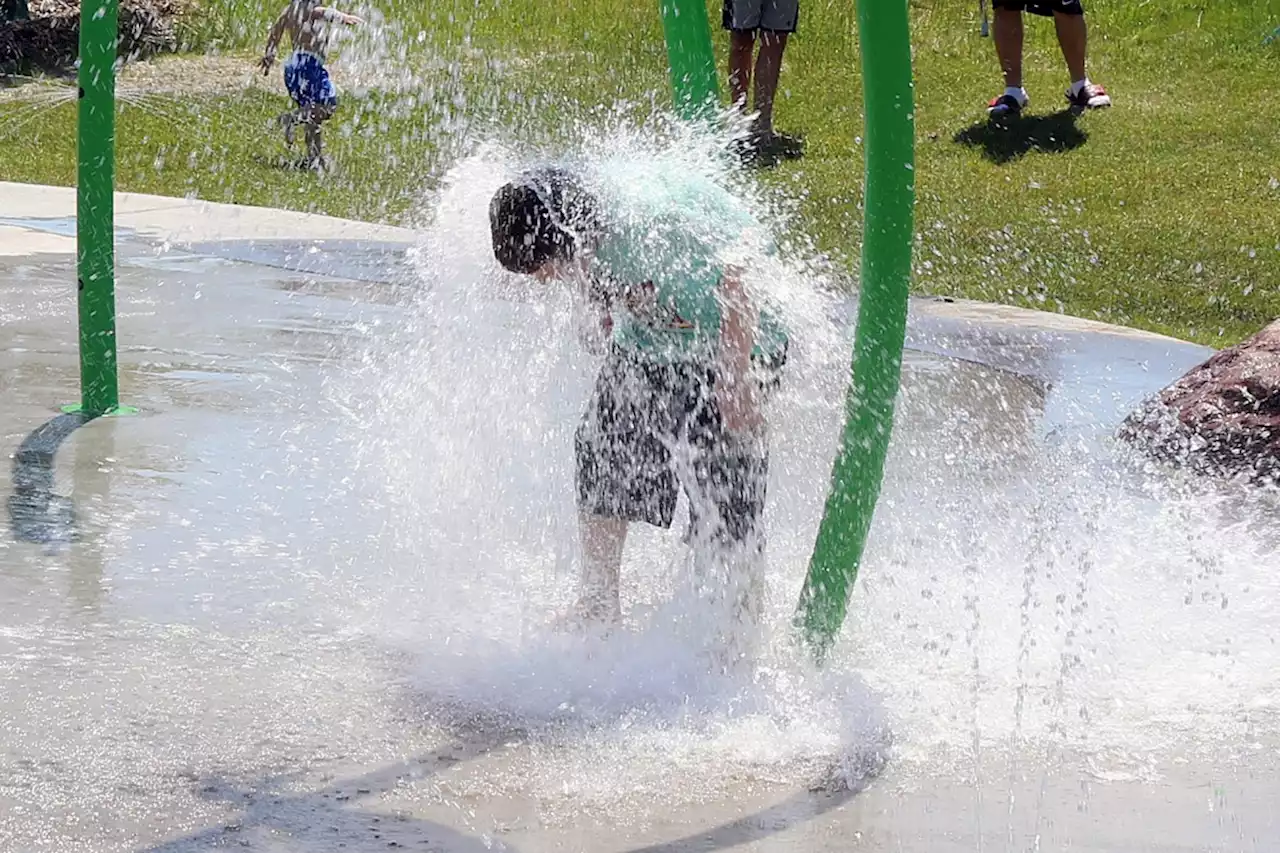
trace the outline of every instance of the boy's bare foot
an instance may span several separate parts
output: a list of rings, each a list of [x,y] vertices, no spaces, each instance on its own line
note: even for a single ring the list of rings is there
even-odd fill
[[[552,623],[553,630],[563,633],[583,633],[589,631],[599,631],[607,634],[621,623],[621,615],[618,608],[603,602],[579,599],[564,613],[555,618]]]
[[[303,162],[303,168],[312,170],[318,173],[324,173],[332,170],[332,163],[325,155],[309,155]]]

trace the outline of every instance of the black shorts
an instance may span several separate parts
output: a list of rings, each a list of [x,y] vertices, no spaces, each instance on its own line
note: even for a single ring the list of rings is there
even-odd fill
[[[992,9],[1003,9],[1015,11],[1024,11],[1043,16],[1050,17],[1056,13],[1077,16],[1085,14],[1080,0],[992,0]]]
[[[764,505],[769,458],[762,438],[734,436],[725,430],[713,396],[714,374],[707,368],[687,363],[664,365],[646,361],[616,349],[610,352],[598,378],[590,404],[575,437],[577,494],[579,509],[587,514],[644,522],[667,529],[671,524],[682,484],[688,496],[693,533],[716,541],[738,543],[756,539]],[[770,387],[781,369],[781,359],[760,370]]]

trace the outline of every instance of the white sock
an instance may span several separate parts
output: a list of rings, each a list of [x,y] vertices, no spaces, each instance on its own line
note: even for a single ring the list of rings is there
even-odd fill
[[[1074,96],[1078,95],[1083,89],[1091,84],[1087,77],[1085,79],[1073,82],[1070,88],[1070,94]]]
[[[1029,97],[1023,87],[1007,87],[1003,95],[1014,97],[1022,107],[1028,103]]]

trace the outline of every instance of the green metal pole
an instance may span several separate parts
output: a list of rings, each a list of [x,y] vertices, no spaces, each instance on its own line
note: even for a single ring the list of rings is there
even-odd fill
[[[661,0],[661,9],[668,52],[671,83],[677,112],[683,118],[690,120],[707,120],[714,114],[718,101],[718,81],[709,20],[704,0]]]
[[[118,387],[114,284],[114,197],[115,73],[118,32],[118,0],[84,0],[81,5],[78,125],[78,178],[77,211],[79,334],[81,369],[81,411],[92,418],[113,412],[118,406]]]
[[[914,176],[913,89],[907,0],[859,0],[858,10],[864,89],[866,172],[865,212],[859,308],[851,381],[846,400],[846,420],[841,445],[833,468],[831,488],[795,619],[817,661],[823,661],[844,621],[880,491],[900,379],[910,281],[913,232]]]

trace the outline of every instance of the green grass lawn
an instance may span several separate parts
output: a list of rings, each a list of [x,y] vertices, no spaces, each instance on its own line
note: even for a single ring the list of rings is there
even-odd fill
[[[1091,78],[1109,87],[1117,106],[1073,121],[1060,115],[1067,77],[1049,20],[1029,19],[1026,65],[1032,115],[1017,132],[987,129],[983,105],[1002,88],[990,39],[979,38],[977,1],[911,0],[917,84],[917,291],[1039,307],[1163,332],[1217,346],[1235,342],[1280,314],[1280,42],[1262,43],[1280,22],[1280,0],[1112,0],[1089,6]],[[349,93],[328,134],[328,146],[342,168],[324,179],[278,166],[283,147],[269,120],[286,106],[284,95],[252,90],[229,96],[131,97],[120,104],[118,182],[121,189],[291,208],[396,223],[411,215],[421,193],[465,143],[491,134],[551,145],[599,106],[628,102],[638,120],[669,97],[658,4],[600,0],[478,0],[473,5],[380,0],[374,11],[380,35],[345,49],[414,68],[423,83],[417,92]],[[807,157],[760,174],[760,180],[798,200],[800,228],[848,269],[857,269],[863,179],[860,75],[854,4],[848,0],[802,0],[801,30],[788,49],[777,113],[779,127],[807,137]],[[74,181],[74,104],[41,106],[0,103],[0,179],[66,184]],[[239,54],[251,64],[279,3],[224,0],[184,24],[191,51]],[[722,68],[725,38],[716,33]]]

